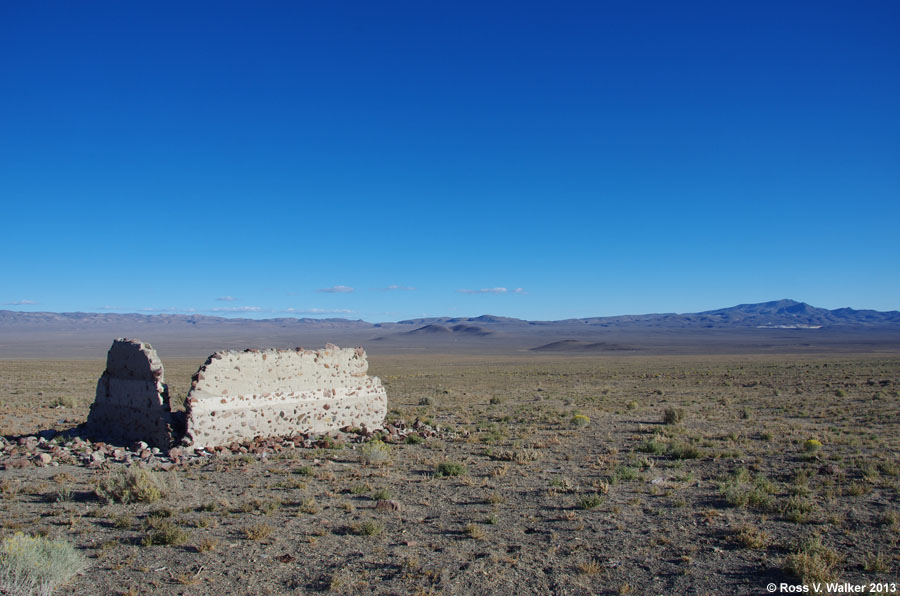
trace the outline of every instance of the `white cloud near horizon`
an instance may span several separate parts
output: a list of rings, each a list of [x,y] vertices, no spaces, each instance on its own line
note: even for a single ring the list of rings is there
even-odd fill
[[[20,300],[5,302],[4,305],[16,306],[29,305],[35,305],[40,304],[36,301],[27,299],[22,299],[24,300]]]
[[[139,312],[158,313],[185,313],[189,314],[198,312],[193,308],[167,307],[164,308],[148,307],[139,309]]]
[[[323,309],[319,308],[301,309],[296,309],[292,307],[282,312],[294,314],[354,314],[355,311],[348,309]]]
[[[222,301],[229,302],[238,301],[238,298],[236,298],[232,296],[224,296],[220,297],[217,297],[216,300],[218,301]]]
[[[354,288],[347,286],[341,285],[337,285],[327,288],[316,289],[316,292],[323,293],[349,293],[354,292]]]
[[[494,288],[470,289],[461,289],[457,290],[458,293],[469,294],[505,294],[509,293],[514,294],[528,294],[523,288],[516,288],[511,291],[504,287],[496,287]]]
[[[402,286],[394,284],[381,289],[388,291],[415,291],[416,289],[415,287],[407,286]]]
[[[256,306],[239,306],[237,307],[218,307],[210,309],[210,312],[223,312],[227,313],[246,312],[261,312],[263,311],[262,307]]]

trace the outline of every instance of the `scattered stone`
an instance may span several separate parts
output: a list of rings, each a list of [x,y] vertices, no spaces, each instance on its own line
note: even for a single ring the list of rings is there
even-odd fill
[[[7,469],[20,469],[32,466],[32,462],[25,456],[16,456],[11,458],[6,462],[5,467]]]

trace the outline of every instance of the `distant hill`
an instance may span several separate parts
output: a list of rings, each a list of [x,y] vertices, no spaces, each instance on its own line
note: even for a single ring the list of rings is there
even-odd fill
[[[723,349],[741,353],[762,350],[849,350],[892,349],[900,344],[900,313],[846,308],[831,310],[792,300],[779,300],[693,313],[665,313],[582,318],[553,321],[531,321],[487,314],[476,317],[436,317],[377,323],[340,318],[319,319],[286,317],[267,319],[229,318],[196,314],[55,313],[0,310],[0,358],[25,358],[62,355],[69,357],[103,357],[113,337],[128,337],[148,341],[168,357],[207,355],[221,349],[238,349],[246,347],[317,347],[329,342],[339,345],[369,345],[383,353],[529,353],[625,353],[636,350],[655,351],[659,353],[720,353]]]
[[[460,333],[485,335],[497,330],[552,326],[649,327],[694,327],[698,328],[765,327],[800,328],[839,326],[871,327],[878,326],[900,326],[900,311],[880,311],[845,308],[830,310],[787,299],[762,303],[743,304],[721,309],[685,314],[667,313],[597,317],[551,321],[532,321],[486,314],[476,317],[434,317],[373,324],[365,321],[340,318],[315,319],[286,317],[267,319],[230,318],[194,314],[186,315],[177,314],[61,313],[0,310],[0,329],[14,327],[35,327],[78,328],[101,326],[138,326],[151,325],[197,327],[293,327],[299,329],[346,329],[350,330],[381,329],[427,333]]]
[[[69,313],[37,312],[28,312],[0,310],[0,328],[7,326],[29,326],[82,327],[112,325],[172,325],[195,326],[297,326],[319,328],[371,328],[373,324],[360,320],[352,320],[340,318],[327,318],[323,319],[286,317],[265,319],[230,318],[192,314],[188,315],[176,314],[98,313],[73,312]]]
[[[375,339],[380,341],[399,338],[423,338],[434,337],[447,339],[470,338],[477,338],[489,336],[497,334],[498,332],[478,326],[462,324],[462,323],[450,326],[437,323],[430,323],[410,331],[403,331],[385,336],[376,337]]]
[[[678,314],[670,313],[586,318],[555,322],[536,322],[541,325],[564,323],[579,324],[606,327],[624,327],[635,326],[656,327],[735,328],[740,327],[763,328],[808,328],[841,326],[850,327],[900,327],[900,311],[885,312],[847,308],[832,310],[814,307],[806,303],[787,299],[763,303],[742,304],[726,308],[696,313]]]
[[[588,342],[580,340],[568,339],[545,344],[531,349],[531,351],[542,352],[558,352],[562,353],[581,352],[597,352],[620,351],[633,351],[637,348],[618,344],[603,342]]]

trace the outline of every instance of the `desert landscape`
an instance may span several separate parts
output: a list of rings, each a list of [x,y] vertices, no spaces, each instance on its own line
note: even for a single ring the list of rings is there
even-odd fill
[[[256,440],[196,454],[189,449],[159,450],[86,441],[77,428],[87,418],[103,359],[0,359],[2,451],[0,515],[5,536],[20,531],[69,541],[83,554],[86,566],[63,590],[73,594],[283,594],[287,593],[382,594],[761,594],[769,582],[798,586],[829,582],[894,585],[900,568],[900,358],[893,344],[873,341],[868,350],[841,349],[833,332],[827,341],[780,353],[772,338],[788,330],[754,329],[764,335],[742,353],[732,335],[727,353],[716,353],[690,333],[674,336],[667,350],[631,336],[631,350],[617,349],[618,340],[538,338],[539,349],[484,348],[468,355],[447,341],[445,332],[414,334],[407,344],[379,354],[380,341],[370,341],[370,373],[380,377],[389,396],[385,428],[366,436],[354,431]],[[201,358],[170,358],[158,343],[174,408],[180,408]],[[884,325],[872,336],[897,339],[897,331]],[[680,342],[693,345],[685,354],[673,354]]]
[[[587,1],[93,2],[0,2],[0,198],[0,596],[499,596],[900,594],[900,78],[900,1],[844,2]]]

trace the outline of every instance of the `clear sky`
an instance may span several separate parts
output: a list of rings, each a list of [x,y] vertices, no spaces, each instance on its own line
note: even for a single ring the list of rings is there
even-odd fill
[[[823,307],[900,309],[900,3],[894,1],[710,2],[464,2],[215,2],[0,2],[0,199],[2,206],[0,309],[61,311],[188,312],[234,316],[338,316],[378,321],[422,316],[495,314],[537,319],[654,312],[688,312],[789,297]]]

